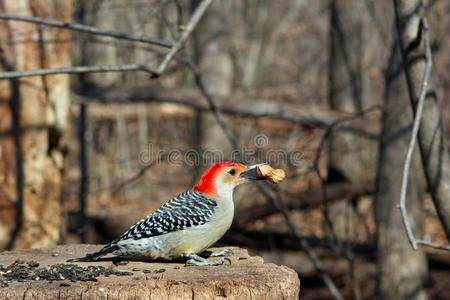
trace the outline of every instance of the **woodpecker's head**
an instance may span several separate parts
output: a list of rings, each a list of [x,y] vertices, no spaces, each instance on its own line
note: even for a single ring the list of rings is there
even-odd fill
[[[259,180],[259,179],[255,172],[257,166],[262,164],[247,166],[243,164],[231,162],[221,162],[213,165],[206,169],[193,189],[194,190],[216,197],[228,193],[232,193],[235,187],[243,183],[250,181]]]

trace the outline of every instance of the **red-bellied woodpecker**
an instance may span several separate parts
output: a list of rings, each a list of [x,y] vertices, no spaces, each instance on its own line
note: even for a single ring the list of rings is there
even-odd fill
[[[213,165],[204,172],[193,189],[184,192],[173,198],[147,217],[139,221],[121,236],[110,243],[97,252],[89,254],[82,258],[70,260],[77,261],[95,260],[107,254],[112,253],[120,257],[144,257],[170,259],[174,259],[182,257],[188,258],[186,264],[201,265],[215,265],[222,264],[227,258],[221,257],[211,261],[197,255],[220,239],[230,227],[234,216],[233,192],[235,187],[246,182],[260,179],[255,171],[256,167],[264,164],[248,166],[239,163],[229,162],[221,162]],[[228,249],[214,254],[209,256],[224,256],[232,252]]]

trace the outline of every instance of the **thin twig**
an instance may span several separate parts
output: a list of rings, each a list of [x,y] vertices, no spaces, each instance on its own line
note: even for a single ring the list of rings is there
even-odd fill
[[[163,3],[162,3],[160,11],[164,22],[168,28],[171,34],[174,39],[178,39],[179,37],[179,33],[176,28],[176,25],[172,22],[170,20],[167,14],[167,10],[169,5],[170,0],[168,0]]]
[[[376,110],[380,110],[384,107],[380,105],[375,105],[368,108],[358,112],[350,116],[338,119],[327,126],[324,133],[322,134],[320,142],[315,154],[313,165],[316,174],[321,182],[322,190],[322,195],[323,203],[326,204],[327,194],[326,182],[326,178],[320,173],[319,162],[321,156],[327,140],[333,131],[341,124],[364,116],[364,115]],[[327,207],[328,206],[324,205],[322,209],[322,213],[327,226],[328,226],[334,241],[339,241],[335,234],[332,222],[329,216]],[[343,253],[341,243],[339,243],[333,248],[336,252],[345,254],[345,250]]]
[[[439,244],[437,244],[422,240],[416,240],[416,243],[423,246],[426,246],[437,249],[450,251],[450,246],[443,245]]]
[[[331,124],[327,125],[325,131],[322,136],[319,145],[314,161],[314,165],[317,173],[318,167],[318,162],[319,160],[325,144],[325,142],[335,128],[342,123],[343,123],[354,120],[355,119],[360,118],[367,114],[373,112],[371,111],[386,109],[381,105],[375,105],[368,108],[349,116],[338,119],[332,122]],[[320,178],[321,177],[322,177],[319,172],[318,174]]]
[[[236,135],[233,131],[227,124],[220,109],[216,104],[212,97],[209,93],[204,85],[202,77],[197,67],[191,58],[186,60],[186,64],[190,69],[193,73],[196,84],[203,96],[207,101],[210,109],[213,113],[217,121],[229,140],[235,150],[240,150],[238,139]],[[242,154],[241,150],[239,153]]]
[[[157,70],[157,74],[162,74],[165,70],[173,57],[181,48],[185,42],[197,25],[202,17],[206,10],[212,2],[214,0],[203,0],[196,9],[188,22],[185,26],[178,40],[174,44],[170,50],[167,54],[162,62],[159,66]]]
[[[344,298],[334,283],[330,276],[327,272],[312,248],[309,243],[305,237],[298,228],[293,218],[286,207],[282,203],[279,199],[269,194],[262,184],[258,184],[258,188],[261,193],[281,212],[294,236],[299,240],[300,244],[308,256],[324,282],[327,287],[330,291],[334,298],[339,300],[343,300]]]
[[[129,178],[124,181],[118,185],[114,185],[103,187],[100,188],[92,191],[89,191],[89,194],[96,194],[103,191],[107,190],[111,190],[111,194],[115,194],[121,191],[123,188],[139,179],[140,178],[144,175],[145,175],[146,171],[152,168],[162,162],[167,160],[168,156],[167,154],[164,154],[159,157],[150,163],[140,169],[136,174]]]
[[[145,174],[147,170],[167,159],[167,155],[163,155],[157,159],[156,160],[140,169],[136,174],[125,181],[113,189],[112,195],[118,192],[126,186],[134,182]]]
[[[53,20],[46,19],[38,17],[20,16],[0,13],[0,19],[27,22],[49,26],[54,27],[69,29],[75,31],[83,32],[96,35],[107,36],[115,38],[146,43],[152,44],[168,48],[172,48],[172,43],[168,41],[163,40],[156,38],[141,36],[133,34],[102,29],[95,27],[77,23],[72,23]]]
[[[411,138],[407,152],[403,168],[399,204],[402,219],[407,235],[408,239],[413,249],[417,250],[417,242],[412,231],[408,218],[408,215],[406,207],[406,195],[408,183],[408,177],[412,155],[414,150],[422,116],[423,109],[427,88],[432,66],[432,60],[429,39],[429,29],[427,20],[425,16],[421,16],[421,22],[424,33],[424,43],[426,59],[426,64],[421,86],[420,96],[419,97],[411,135]]]
[[[408,176],[410,167],[410,163],[420,126],[427,89],[432,67],[432,57],[429,34],[429,25],[426,17],[422,15],[419,25],[419,30],[423,28],[423,33],[426,63],[423,77],[415,116],[413,126],[410,143],[408,149],[403,169],[401,191],[399,202],[399,206],[402,219],[408,239],[413,249],[416,250],[418,245],[426,246],[437,249],[450,251],[450,246],[442,245],[433,243],[423,240],[416,240],[412,231],[409,221],[406,206],[406,196],[408,181]]]
[[[0,79],[8,79],[24,77],[36,76],[58,74],[69,74],[103,72],[114,72],[137,71],[142,71],[147,72],[153,74],[157,73],[144,65],[138,64],[125,64],[127,65],[99,66],[82,66],[64,67],[58,68],[38,69],[34,70],[22,71],[0,72]]]
[[[143,64],[133,64],[113,66],[80,66],[22,71],[6,72],[0,73],[0,79],[6,79],[33,76],[56,74],[93,73],[91,72],[113,72],[136,71],[144,71],[150,73],[153,79],[163,74],[170,62],[188,38],[213,0],[203,0],[196,9],[188,22],[179,38],[175,43],[171,48],[158,67],[156,71],[149,68]],[[15,20],[30,22],[51,26],[69,28],[67,29],[82,31],[96,34],[107,35],[130,40],[141,41],[142,37],[138,37],[134,36],[134,39],[130,38],[128,34],[113,32],[79,24],[48,20],[40,18],[16,16],[5,14],[0,14],[0,19]],[[152,43],[156,44],[152,39]],[[146,42],[151,43],[148,40]]]
[[[339,124],[358,118],[362,117],[366,114],[378,109],[382,109],[383,107],[379,105],[375,105],[352,115],[335,121],[328,126],[322,136],[317,150],[313,164],[314,169],[321,182],[322,200],[323,203],[322,212],[325,222],[329,229],[331,234],[333,243],[331,245],[333,250],[342,255],[346,258],[349,264],[352,287],[353,292],[356,299],[361,299],[361,295],[359,287],[356,281],[356,278],[354,272],[354,259],[350,249],[346,248],[338,238],[334,230],[334,227],[329,215],[325,199],[327,199],[327,189],[326,180],[320,172],[319,161],[326,141],[333,131]]]
[[[355,267],[355,261],[354,256],[349,243],[348,245],[344,246],[346,248],[345,252],[347,253],[346,258],[349,264],[349,269],[351,284],[354,296],[356,300],[362,300],[361,290],[358,284],[358,276],[356,276]]]

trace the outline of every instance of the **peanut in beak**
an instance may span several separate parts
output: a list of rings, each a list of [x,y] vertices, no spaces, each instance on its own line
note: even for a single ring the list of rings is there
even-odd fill
[[[275,184],[277,184],[283,181],[286,175],[284,170],[280,169],[275,169],[270,166],[270,165],[266,164],[257,167],[256,170],[258,177],[262,179],[266,179],[271,182]]]

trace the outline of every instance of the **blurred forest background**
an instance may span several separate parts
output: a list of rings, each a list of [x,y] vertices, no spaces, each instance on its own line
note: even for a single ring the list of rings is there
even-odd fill
[[[450,167],[448,146],[450,123],[450,2],[446,0],[324,0],[320,1],[284,0],[201,1],[197,0],[0,0],[0,97],[0,249],[44,247],[67,243],[107,243],[172,197],[192,186],[205,168],[216,161],[231,160],[253,163],[266,161],[287,171],[287,178],[281,185],[248,185],[237,189],[235,223],[220,243],[241,246],[271,262],[287,265],[298,272],[301,282],[300,299],[450,299],[450,254],[434,244],[448,245],[450,233]],[[403,169],[421,91],[425,100],[418,138],[411,161],[405,202],[414,237],[410,245],[398,207]],[[431,50],[433,63],[428,85],[423,86],[430,60],[426,50]],[[20,71],[41,70],[33,74]]]

